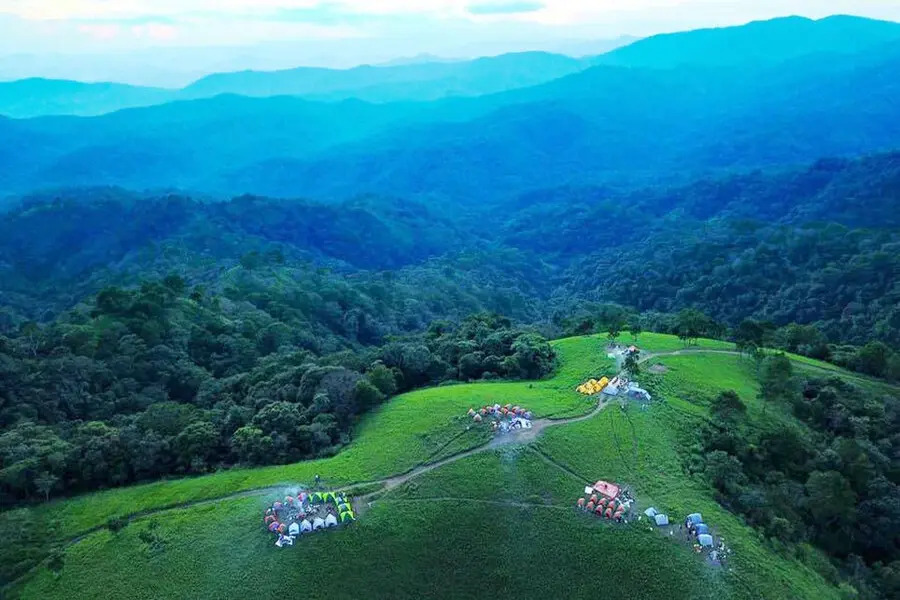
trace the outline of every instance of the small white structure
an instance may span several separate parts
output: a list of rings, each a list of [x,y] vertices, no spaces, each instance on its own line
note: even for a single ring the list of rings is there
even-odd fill
[[[325,521],[320,517],[316,517],[313,521],[312,526],[313,530],[317,530],[326,528],[325,527]]]
[[[285,545],[293,545],[294,539],[289,536],[280,535],[275,544],[279,548]]]
[[[526,429],[532,429],[532,422],[524,418],[518,417],[512,421],[513,427],[517,428]]]
[[[588,496],[594,493],[593,487],[590,486],[586,486],[584,489],[584,493]]]
[[[670,523],[667,515],[663,514],[656,514],[654,518],[657,526],[666,526]]]
[[[288,533],[292,536],[301,534],[300,533],[300,527],[298,523],[294,522],[292,523],[291,523],[288,529]]]
[[[644,512],[645,515],[649,518],[653,519],[657,516],[658,512],[654,507],[648,507]]]
[[[303,532],[310,532],[313,530],[313,526],[311,522],[309,520],[305,519],[300,523],[300,530]]]
[[[334,514],[329,513],[325,518],[324,523],[326,527],[336,527],[338,523],[337,519]]]

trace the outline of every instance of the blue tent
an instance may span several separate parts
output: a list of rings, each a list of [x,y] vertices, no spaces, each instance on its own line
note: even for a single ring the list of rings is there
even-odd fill
[[[712,536],[708,534],[703,534],[698,537],[698,541],[700,545],[706,547],[713,546],[714,542]]]
[[[706,524],[702,523],[696,525],[696,531],[698,535],[701,534],[708,534],[709,532],[709,528]]]
[[[664,514],[656,514],[654,518],[657,526],[665,526],[669,524],[668,516]]]
[[[687,516],[686,521],[690,522],[695,525],[702,523],[702,517],[700,513],[692,513]]]

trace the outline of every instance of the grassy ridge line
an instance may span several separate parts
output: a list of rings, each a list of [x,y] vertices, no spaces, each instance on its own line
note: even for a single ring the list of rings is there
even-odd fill
[[[291,464],[250,469],[233,469],[206,476],[167,480],[98,492],[69,499],[55,501],[50,505],[60,522],[61,536],[70,537],[102,525],[111,518],[199,500],[227,496],[236,492],[311,481],[318,472],[335,486],[376,480],[411,470],[429,460],[442,446],[454,443],[440,437],[450,424],[470,406],[491,402],[500,397],[516,397],[540,416],[551,415],[555,418],[588,412],[594,404],[572,390],[587,377],[612,373],[612,361],[605,357],[606,336],[594,335],[560,339],[551,342],[560,357],[560,367],[551,379],[533,382],[463,384],[424,389],[399,396],[363,419],[358,427],[355,441],[334,457]],[[644,333],[637,342],[648,352],[684,351],[684,345],[673,335]],[[734,346],[726,342],[700,339],[696,346],[701,349],[728,349]],[[464,444],[452,449],[459,452],[473,446]],[[16,511],[8,511],[0,516],[15,518]],[[427,402],[428,412],[422,409]]]

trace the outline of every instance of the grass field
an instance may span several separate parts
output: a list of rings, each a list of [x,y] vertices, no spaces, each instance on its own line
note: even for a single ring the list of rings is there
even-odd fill
[[[595,597],[601,587],[616,598],[835,598],[837,591],[803,563],[775,552],[751,529],[713,500],[712,489],[683,475],[678,450],[706,415],[709,400],[724,389],[735,389],[747,405],[750,419],[786,418],[759,401],[753,361],[734,355],[696,352],[652,358],[668,368],[664,374],[643,375],[659,397],[647,411],[613,405],[590,419],[547,428],[534,443],[491,448],[425,473],[384,494],[348,528],[302,538],[294,548],[278,550],[261,527],[261,511],[279,492],[217,500],[137,518],[117,535],[100,528],[69,547],[59,577],[42,567],[20,589],[23,598],[105,598],[380,597]],[[419,465],[486,443],[484,428],[466,431],[465,409],[488,402],[520,403],[544,418],[586,414],[595,404],[572,389],[586,378],[612,373],[603,335],[554,341],[561,363],[556,375],[544,381],[466,384],[425,389],[395,398],[360,422],[352,443],[336,457],[284,466],[228,471],[208,476],[108,491],[52,504],[63,538],[103,524],[109,517],[233,494],[242,490],[307,482],[317,473],[334,485],[365,482],[408,471]],[[572,509],[585,482],[603,478],[633,486],[641,508],[652,504],[676,517],[698,509],[735,552],[729,570],[710,568],[686,547],[642,526],[615,526]],[[671,336],[642,334],[640,346],[658,352],[682,342]]]
[[[617,527],[575,511],[572,505],[582,483],[525,448],[510,447],[471,457],[422,476],[422,481],[398,490],[378,502],[359,521],[346,529],[303,537],[293,549],[277,550],[259,524],[264,502],[256,497],[167,513],[154,518],[163,549],[155,552],[140,537],[150,522],[137,522],[116,535],[102,530],[71,548],[61,579],[45,571],[26,588],[23,598],[95,598],[100,589],[105,597],[126,599],[279,597],[348,598],[500,597],[508,598],[593,597],[599,585],[618,598],[719,598],[728,590],[720,575],[684,548],[644,528]],[[533,502],[535,506],[504,506],[503,502]],[[141,581],[137,586],[128,574],[135,574],[139,564]]]

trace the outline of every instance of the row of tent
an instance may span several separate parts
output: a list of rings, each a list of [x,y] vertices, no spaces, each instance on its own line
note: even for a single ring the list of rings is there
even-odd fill
[[[599,516],[604,516],[609,519],[620,519],[624,517],[626,506],[615,499],[609,499],[607,504],[607,499],[601,495],[593,494],[589,499],[584,497],[579,498],[576,504],[578,508],[588,512],[592,512]]]
[[[609,378],[604,376],[598,380],[592,378],[576,387],[576,391],[584,395],[591,395],[602,392],[610,382]]]

